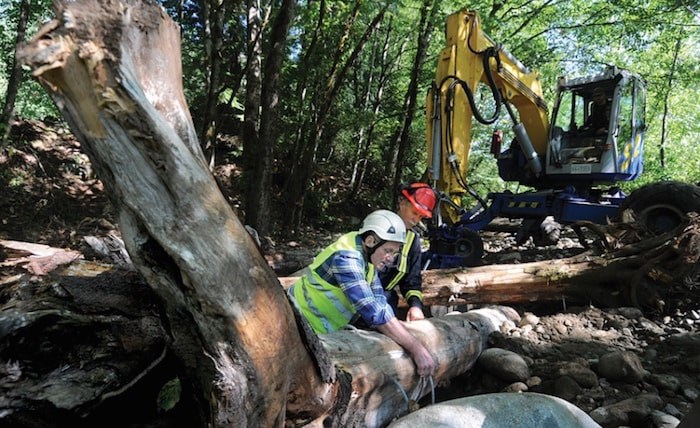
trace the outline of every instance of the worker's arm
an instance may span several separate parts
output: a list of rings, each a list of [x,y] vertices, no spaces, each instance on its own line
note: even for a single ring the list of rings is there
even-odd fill
[[[397,318],[393,318],[385,324],[375,327],[382,333],[389,337],[406,350],[411,356],[416,366],[418,375],[422,377],[432,375],[435,370],[436,363],[429,351],[416,337],[411,334]]]
[[[409,352],[416,365],[418,374],[422,376],[427,376],[432,374],[435,368],[435,361],[429,352],[403,325],[395,316],[384,295],[384,291],[378,277],[374,277],[372,282],[368,283],[360,273],[364,273],[364,268],[360,262],[352,256],[337,259],[335,264],[337,276],[342,270],[342,278],[341,287],[363,319],[369,326],[376,329],[389,337]]]

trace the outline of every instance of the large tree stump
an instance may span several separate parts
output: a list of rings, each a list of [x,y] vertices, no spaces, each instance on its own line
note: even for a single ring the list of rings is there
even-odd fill
[[[202,155],[182,90],[179,29],[156,2],[151,0],[55,1],[56,20],[47,23],[19,54],[47,90],[82,145],[116,210],[124,242],[134,265],[161,298],[167,311],[171,346],[185,368],[200,405],[197,411],[201,425],[232,426],[280,426],[284,423],[287,395],[298,385],[321,384],[315,365],[304,347],[290,306],[275,277],[220,192]]]

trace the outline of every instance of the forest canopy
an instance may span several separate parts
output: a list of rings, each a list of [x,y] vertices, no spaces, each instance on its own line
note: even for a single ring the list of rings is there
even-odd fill
[[[700,135],[700,112],[696,107],[699,96],[700,3],[696,1],[649,0],[642,8],[638,1],[467,1],[428,0],[380,1],[231,1],[159,2],[180,27],[185,94],[202,145],[212,168],[235,164],[242,174],[234,176],[239,195],[229,201],[243,212],[247,222],[266,235],[307,225],[332,227],[339,206],[360,216],[370,208],[390,206],[397,183],[420,178],[426,169],[425,95],[434,76],[438,52],[444,45],[445,16],[462,8],[478,11],[487,33],[529,68],[540,70],[546,100],[551,108],[558,76],[576,77],[601,71],[609,64],[634,71],[645,78],[648,92],[645,172],[638,180],[624,185],[626,191],[664,178],[697,183],[700,179],[700,155],[696,145]],[[60,116],[41,87],[14,60],[15,47],[31,37],[52,12],[49,0],[11,0],[0,4],[0,94],[3,101],[2,134],[15,119],[33,119],[60,123]],[[493,128],[503,129],[508,140],[510,127],[506,115],[493,126],[474,129],[470,181],[481,194],[504,189],[488,150]],[[21,145],[23,141],[4,141],[5,150]],[[282,223],[276,213],[283,212],[287,215]]]

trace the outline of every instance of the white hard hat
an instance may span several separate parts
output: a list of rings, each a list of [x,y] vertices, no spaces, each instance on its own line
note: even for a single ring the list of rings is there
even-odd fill
[[[405,243],[406,237],[406,231],[405,224],[399,215],[389,210],[378,210],[369,214],[363,221],[359,230],[359,235],[371,230],[381,239],[385,241],[389,241]]]

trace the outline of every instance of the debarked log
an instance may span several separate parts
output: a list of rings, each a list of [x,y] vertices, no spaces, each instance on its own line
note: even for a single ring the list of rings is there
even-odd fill
[[[418,378],[412,359],[403,349],[385,335],[372,331],[355,329],[343,330],[320,336],[321,340],[338,372],[341,389],[336,396],[337,402],[330,413],[309,421],[296,420],[294,425],[320,427],[329,422],[333,426],[381,427],[413,410],[416,402],[453,378],[469,370],[486,347],[489,335],[499,330],[504,323],[510,324],[519,322],[519,314],[514,310],[503,305],[462,312],[405,324],[407,329],[420,339],[432,353],[437,363],[436,373],[430,378]]]

